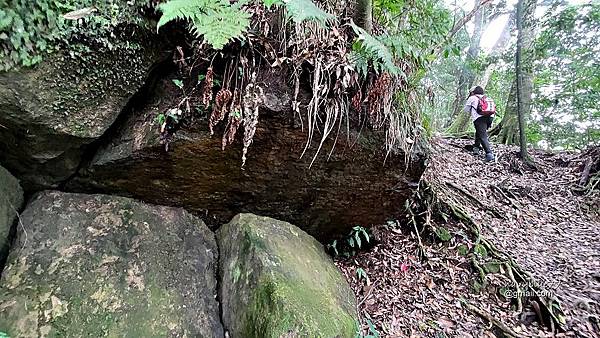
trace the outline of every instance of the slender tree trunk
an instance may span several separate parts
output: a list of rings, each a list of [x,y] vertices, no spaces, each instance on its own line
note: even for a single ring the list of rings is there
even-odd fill
[[[356,25],[362,28],[369,33],[373,32],[372,31],[372,15],[373,7],[372,0],[357,0],[355,4],[356,8],[355,13],[353,19]]]
[[[501,122],[491,131],[490,135],[497,135],[496,142],[507,144],[517,144],[519,141],[517,98],[519,96],[524,120],[530,115],[533,86],[533,76],[532,72],[533,66],[534,39],[535,29],[535,20],[534,15],[536,4],[536,0],[522,0],[521,6],[521,12],[517,14],[517,22],[519,19],[519,15],[521,20],[518,39],[520,42],[520,64],[521,76],[516,76],[511,88],[508,98],[504,115]],[[517,78],[520,78],[521,86],[521,95],[517,96]]]
[[[528,113],[531,105],[530,103],[531,99],[531,88],[524,88],[522,65],[522,48],[524,36],[523,18],[524,0],[519,0],[517,7],[517,26],[518,32],[516,54],[516,60],[515,64],[516,72],[517,111],[519,130],[520,154],[522,159],[526,162],[531,163],[531,160],[528,154],[527,147],[525,113]],[[525,98],[527,94],[530,98]]]

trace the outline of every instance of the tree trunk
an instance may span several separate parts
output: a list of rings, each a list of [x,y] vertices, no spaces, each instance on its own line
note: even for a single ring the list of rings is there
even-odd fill
[[[356,6],[355,13],[353,19],[356,24],[357,25],[362,28],[369,33],[373,32],[372,31],[372,0],[357,0],[355,4]]]
[[[458,80],[456,95],[453,104],[453,122],[448,129],[447,132],[454,135],[461,134],[467,130],[469,119],[463,111],[463,104],[467,97],[469,87],[472,86],[476,75],[468,68],[468,63],[477,58],[479,54],[481,37],[483,28],[484,14],[484,9],[483,7],[478,11],[476,13],[474,19],[475,27],[463,66],[462,66]],[[475,6],[477,7],[481,6],[482,0],[477,0]]]
[[[503,119],[490,132],[490,136],[497,136],[496,142],[506,144],[518,144],[518,131],[519,133],[516,110],[517,112],[516,102],[516,81],[513,81],[510,90]]]
[[[527,150],[526,125],[524,116],[526,112],[529,113],[530,108],[532,85],[528,88],[524,88],[522,62],[522,47],[524,38],[523,21],[524,0],[519,0],[517,7],[517,26],[518,32],[515,62],[517,87],[516,85],[517,99],[517,111],[519,130],[520,154],[522,159],[527,162],[531,162]]]
[[[530,115],[531,107],[531,99],[533,88],[533,73],[532,75],[533,63],[535,24],[534,11],[535,13],[536,2],[532,0],[524,0],[522,4],[521,19],[522,19],[520,33],[520,58],[521,104],[524,120]],[[517,144],[519,139],[518,117],[517,104],[517,77],[515,77],[511,89],[502,121],[491,131],[491,135],[498,135],[497,142],[507,144]]]

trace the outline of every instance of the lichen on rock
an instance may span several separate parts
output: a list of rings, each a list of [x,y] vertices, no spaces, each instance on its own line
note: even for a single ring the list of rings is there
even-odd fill
[[[17,68],[0,74],[0,160],[9,169],[20,179],[27,190],[55,187],[75,172],[87,145],[100,138],[115,121],[130,99],[144,84],[150,68],[159,58],[160,48],[153,29],[145,22],[149,20],[133,10],[122,0],[121,8],[128,11],[135,20],[115,24],[111,29],[100,32],[91,24],[77,29],[71,39],[53,47],[54,52],[45,57],[43,61],[32,68]]]
[[[13,337],[79,337],[83,336],[158,337],[221,337],[223,333],[218,312],[215,271],[218,252],[213,235],[203,222],[181,209],[150,205],[121,197],[43,192],[30,203],[21,216],[23,224],[0,284],[0,329]]]

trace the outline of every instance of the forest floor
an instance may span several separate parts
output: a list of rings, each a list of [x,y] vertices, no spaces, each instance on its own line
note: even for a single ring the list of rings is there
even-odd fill
[[[576,154],[564,152],[560,153],[531,152],[538,170],[529,169],[519,160],[517,147],[494,145],[497,161],[485,164],[482,157],[476,157],[465,149],[471,140],[441,138],[433,141],[433,152],[426,176],[446,188],[440,197],[456,201],[481,229],[481,235],[512,257],[523,270],[528,271],[544,289],[559,300],[566,317],[565,331],[556,336],[600,337],[600,196],[597,191],[587,195],[574,193],[572,189],[581,174],[583,159]],[[348,279],[357,297],[365,335],[368,331],[368,317],[382,337],[492,337],[501,335],[503,326],[522,337],[548,337],[554,335],[538,324],[534,310],[525,304],[523,313],[516,311],[514,299],[501,296],[499,290],[510,285],[511,280],[501,273],[485,274],[486,287],[481,287],[480,276],[461,247],[473,248],[476,244],[456,221],[445,217],[448,221],[432,220],[432,227],[446,229],[452,237],[444,238],[423,230],[418,238],[411,225],[401,222],[373,228],[373,233],[378,242],[372,249],[336,262]],[[368,280],[358,271],[359,267],[364,270]]]

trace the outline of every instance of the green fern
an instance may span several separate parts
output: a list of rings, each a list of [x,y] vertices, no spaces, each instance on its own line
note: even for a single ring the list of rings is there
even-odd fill
[[[167,2],[159,5],[162,15],[157,25],[157,30],[162,26],[167,23],[174,20],[185,20],[190,22],[190,30],[198,37],[202,37],[211,45],[216,49],[222,49],[224,45],[236,38],[241,38],[248,28],[250,15],[240,8],[244,2],[238,2],[232,5],[226,0],[171,0]]]
[[[392,54],[385,44],[378,39],[367,32],[363,29],[352,23],[351,25],[357,36],[356,42],[353,46],[354,52],[351,57],[354,57],[354,61],[358,62],[359,71],[363,71],[359,68],[364,68],[365,61],[370,60],[377,71],[384,71],[396,75],[400,73],[400,71],[394,63],[394,59]]]
[[[198,37],[202,37],[216,49],[222,49],[224,45],[234,39],[242,37],[249,27],[250,14],[241,8],[246,2],[242,0],[232,4],[227,0],[170,0],[158,6],[162,14],[157,25],[157,30],[167,23],[176,20],[184,20],[190,22],[190,30]],[[280,5],[284,6],[289,16],[296,22],[302,22],[306,20],[315,21],[325,26],[328,21],[336,20],[334,16],[322,10],[310,0],[263,0],[264,5],[269,8],[274,5]]]
[[[315,21],[320,23],[325,26],[328,21],[334,21],[336,20],[335,16],[326,12],[317,6],[310,0],[283,0],[283,3],[288,13],[293,20],[298,23],[307,20]],[[262,0],[265,1],[270,1],[268,0]]]

